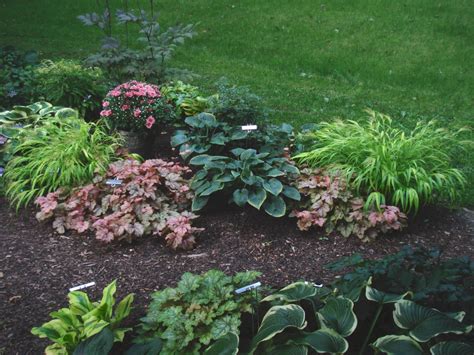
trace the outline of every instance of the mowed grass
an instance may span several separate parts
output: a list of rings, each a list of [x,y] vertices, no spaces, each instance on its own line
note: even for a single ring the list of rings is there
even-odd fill
[[[442,126],[454,128],[465,126],[473,128],[474,100],[474,8],[471,0],[333,0],[329,1],[313,0],[287,1],[279,0],[159,0],[158,6],[163,24],[184,23],[199,23],[199,35],[179,50],[173,65],[187,68],[200,75],[194,82],[211,92],[213,83],[220,77],[225,76],[232,82],[249,86],[262,97],[273,110],[273,120],[297,125],[340,117],[347,119],[364,119],[363,108],[370,108],[390,114],[403,125],[411,127],[419,120],[438,119]],[[68,1],[54,0],[0,0],[0,44],[11,44],[26,49],[32,48],[40,51],[47,57],[84,57],[98,48],[99,35],[92,29],[84,27],[75,17],[79,14],[96,10],[95,0]],[[458,163],[467,174],[469,181],[463,204],[474,205],[474,153],[470,151],[459,156]],[[121,0],[110,0],[114,7],[120,6]]]

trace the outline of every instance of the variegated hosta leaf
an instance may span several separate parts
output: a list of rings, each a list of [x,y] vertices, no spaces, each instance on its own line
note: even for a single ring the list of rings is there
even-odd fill
[[[472,330],[472,326],[465,325],[458,320],[449,315],[443,313],[435,309],[421,306],[411,301],[406,300],[402,300],[395,303],[395,309],[393,313],[393,317],[395,322],[400,328],[409,330],[409,335],[419,342],[425,342],[440,334],[449,333],[461,334],[470,332]]]
[[[214,342],[204,351],[204,355],[236,355],[238,352],[239,338],[237,334],[233,332],[228,332],[228,333],[220,337]]]
[[[296,336],[296,338],[292,340],[298,344],[308,346],[310,347],[319,353],[335,353],[339,354],[344,353],[348,350],[349,346],[348,343],[342,336],[332,329],[325,328],[327,329],[321,329],[314,332],[310,333],[303,332],[300,336]]]
[[[307,282],[299,281],[291,284],[287,286],[275,293],[264,298],[262,301],[268,302],[276,300],[279,300],[287,302],[295,302],[315,296],[321,295],[322,296],[330,294],[330,290],[326,288],[317,288],[312,284]]]
[[[350,299],[342,297],[334,297],[328,299],[324,307],[318,311],[318,317],[320,320],[323,327],[332,329],[344,337],[351,335],[357,327],[357,319],[353,309],[354,304]]]
[[[264,317],[256,335],[252,340],[250,353],[253,353],[261,342],[267,341],[288,328],[293,328],[302,329],[306,326],[304,309],[297,305],[289,304],[291,305],[275,306],[270,308]]]
[[[380,291],[368,285],[367,287],[366,285],[366,290],[365,295],[368,300],[383,304],[392,303],[394,303],[399,301],[405,298],[406,296],[411,295],[411,292],[407,292],[401,295],[397,294],[386,293],[382,291]]]
[[[474,349],[469,345],[465,343],[452,341],[446,342],[441,342],[437,344],[430,348],[430,353],[433,355],[470,355],[474,354]]]
[[[415,340],[408,336],[402,335],[388,335],[377,339],[371,346],[375,349],[383,353],[390,355],[422,355],[423,351],[421,347]]]
[[[306,355],[308,354],[308,350],[307,346],[303,345],[293,344],[285,344],[283,345],[278,345],[272,348],[267,352],[266,353],[270,355],[289,355],[287,354],[296,355]]]

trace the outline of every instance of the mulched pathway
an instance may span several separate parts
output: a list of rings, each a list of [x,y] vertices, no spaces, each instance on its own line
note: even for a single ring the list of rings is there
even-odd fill
[[[297,230],[294,219],[273,219],[253,210],[217,210],[199,219],[198,224],[207,229],[198,237],[198,245],[194,250],[186,252],[174,252],[165,247],[159,238],[148,237],[132,244],[110,245],[101,245],[90,236],[81,236],[70,234],[59,236],[54,234],[50,224],[41,224],[36,221],[32,210],[23,211],[17,214],[9,208],[5,200],[0,199],[0,354],[40,354],[49,341],[36,338],[30,334],[30,329],[48,320],[50,312],[67,305],[68,288],[95,280],[97,286],[87,290],[95,301],[99,296],[101,289],[115,278],[118,282],[118,294],[120,298],[131,292],[136,294],[135,309],[129,323],[136,324],[145,311],[151,291],[168,286],[174,286],[184,271],[200,273],[212,268],[218,268],[230,273],[251,269],[263,272],[260,281],[268,286],[279,287],[298,279],[312,281],[329,282],[335,275],[323,269],[324,265],[341,257],[357,252],[372,258],[394,253],[404,245],[436,247],[442,248],[447,256],[474,256],[474,229],[472,212],[464,210],[456,213],[438,210],[419,217],[406,232],[385,236],[370,244],[364,244],[353,238],[346,239],[337,236],[325,238],[314,232],[302,233]]]

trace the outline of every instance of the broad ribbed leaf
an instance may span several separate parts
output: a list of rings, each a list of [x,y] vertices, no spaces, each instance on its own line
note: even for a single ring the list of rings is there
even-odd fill
[[[296,302],[307,298],[316,295],[317,289],[311,284],[307,282],[295,282],[285,287],[279,291],[275,293],[264,298],[261,302],[268,302],[276,300],[281,300],[287,302]]]
[[[342,297],[334,297],[328,299],[324,307],[318,311],[318,317],[320,320],[323,328],[331,328],[344,337],[351,335],[357,326],[357,319],[353,309],[354,304],[350,299]]]
[[[270,308],[264,317],[256,335],[252,340],[250,353],[253,353],[259,344],[274,337],[276,335],[288,328],[293,328],[302,329],[306,326],[305,317],[305,312],[301,306],[290,304],[292,305],[276,306]]]
[[[226,141],[227,143],[227,139],[224,134],[225,133],[220,132],[213,135],[210,141],[211,144],[220,145],[225,145]]]
[[[174,135],[172,136],[171,141],[171,145],[174,147],[180,145],[189,141],[189,137],[187,136],[185,131],[176,131]]]
[[[242,207],[247,203],[248,199],[249,193],[247,189],[243,188],[244,189],[238,189],[234,191],[233,195],[233,199],[236,204],[240,207]]]
[[[260,188],[253,191],[250,191],[248,198],[248,203],[252,206],[258,209],[260,209],[260,208],[267,197],[266,191],[262,188]]]
[[[286,211],[286,206],[285,202],[281,197],[277,196],[270,195],[265,202],[264,207],[265,211],[270,215],[274,217],[281,217],[285,215]]]
[[[472,330],[472,326],[468,326],[463,324],[457,320],[435,309],[421,306],[411,301],[406,300],[402,300],[395,303],[395,309],[393,313],[393,317],[395,322],[400,328],[409,330],[409,335],[419,342],[425,342],[440,334],[450,333],[461,334],[470,332]]]
[[[285,344],[281,345],[276,345],[270,349],[269,348],[268,354],[275,355],[306,355],[308,354],[308,350],[307,346],[303,345],[293,344]]]
[[[161,339],[159,338],[155,338],[151,340],[144,343],[136,344],[135,344],[129,349],[125,352],[125,355],[159,355],[161,351],[162,347],[163,344]]]
[[[212,160],[213,157],[206,154],[204,154],[195,157],[191,159],[189,163],[192,165],[204,165]]]
[[[383,292],[369,286],[366,286],[366,292],[365,294],[367,299],[371,301],[377,302],[382,304],[393,303],[397,302],[400,300],[404,299],[407,295],[411,295],[411,292],[407,292],[403,294],[400,295],[388,293]]]
[[[210,187],[209,185],[205,190],[200,193],[200,196],[208,196],[214,193],[215,192],[222,190],[224,187],[224,183],[218,182],[219,181],[214,181],[210,183]]]
[[[73,314],[78,315],[83,315],[89,312],[94,309],[94,307],[92,303],[89,299],[87,294],[83,292],[79,291],[73,291],[68,294],[70,308]]]
[[[113,322],[119,322],[125,318],[130,314],[132,304],[134,299],[134,295],[133,294],[129,294],[124,298],[120,301],[115,310],[114,315]]]
[[[375,349],[389,355],[422,355],[423,351],[420,345],[414,340],[411,337],[403,335],[388,335],[377,339],[371,346]]]
[[[336,353],[338,354],[347,352],[349,346],[348,343],[342,336],[332,329],[325,329],[321,329],[311,333],[307,333],[305,332],[298,336],[296,336],[293,340],[296,344],[305,345],[310,347],[319,353]]]
[[[474,349],[469,345],[465,343],[452,341],[445,342],[441,342],[437,344],[430,348],[430,353],[433,355],[470,355],[474,354]]]
[[[220,337],[213,343],[204,351],[204,355],[234,355],[238,353],[239,338],[238,335],[232,332],[228,332],[228,333]]]
[[[299,192],[295,187],[284,185],[283,188],[282,194],[289,198],[294,200],[299,201],[301,200],[301,196]]]
[[[76,348],[73,355],[104,355],[108,354],[112,348],[114,341],[114,336],[112,331],[107,327],[102,330],[101,332],[86,340],[80,343]]]
[[[281,176],[286,174],[282,171],[278,169],[274,168],[273,168],[267,172],[267,176],[274,177],[276,177]]]
[[[263,186],[265,190],[269,192],[275,196],[278,196],[283,189],[283,184],[278,180],[274,178],[271,179],[263,182]]]
[[[192,211],[197,211],[203,208],[207,203],[209,199],[209,197],[204,197],[198,196],[194,198],[192,204]]]

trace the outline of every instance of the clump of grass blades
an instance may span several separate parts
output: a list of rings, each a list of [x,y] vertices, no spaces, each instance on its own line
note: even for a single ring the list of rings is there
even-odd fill
[[[28,204],[34,199],[61,188],[67,192],[76,186],[91,181],[95,171],[105,172],[108,166],[115,156],[115,152],[119,145],[119,138],[109,135],[101,124],[87,123],[80,119],[69,119],[65,120],[51,119],[44,125],[29,132],[25,137],[22,143],[18,145],[14,151],[14,157],[7,165],[5,170],[6,196],[17,209]]]
[[[453,147],[466,146],[469,142],[459,140],[460,133],[465,129],[453,132],[437,127],[435,121],[419,122],[410,133],[395,127],[390,117],[367,109],[370,118],[364,125],[354,121],[343,121],[325,122],[321,124],[319,129],[305,134],[301,137],[304,142],[311,142],[309,149],[293,157],[299,164],[307,164],[312,167],[323,167],[342,172],[357,192],[368,196],[365,208],[389,203],[400,207],[403,211],[416,213],[422,204],[443,201],[454,202],[467,181],[461,171],[453,167],[451,161],[451,151]]]

